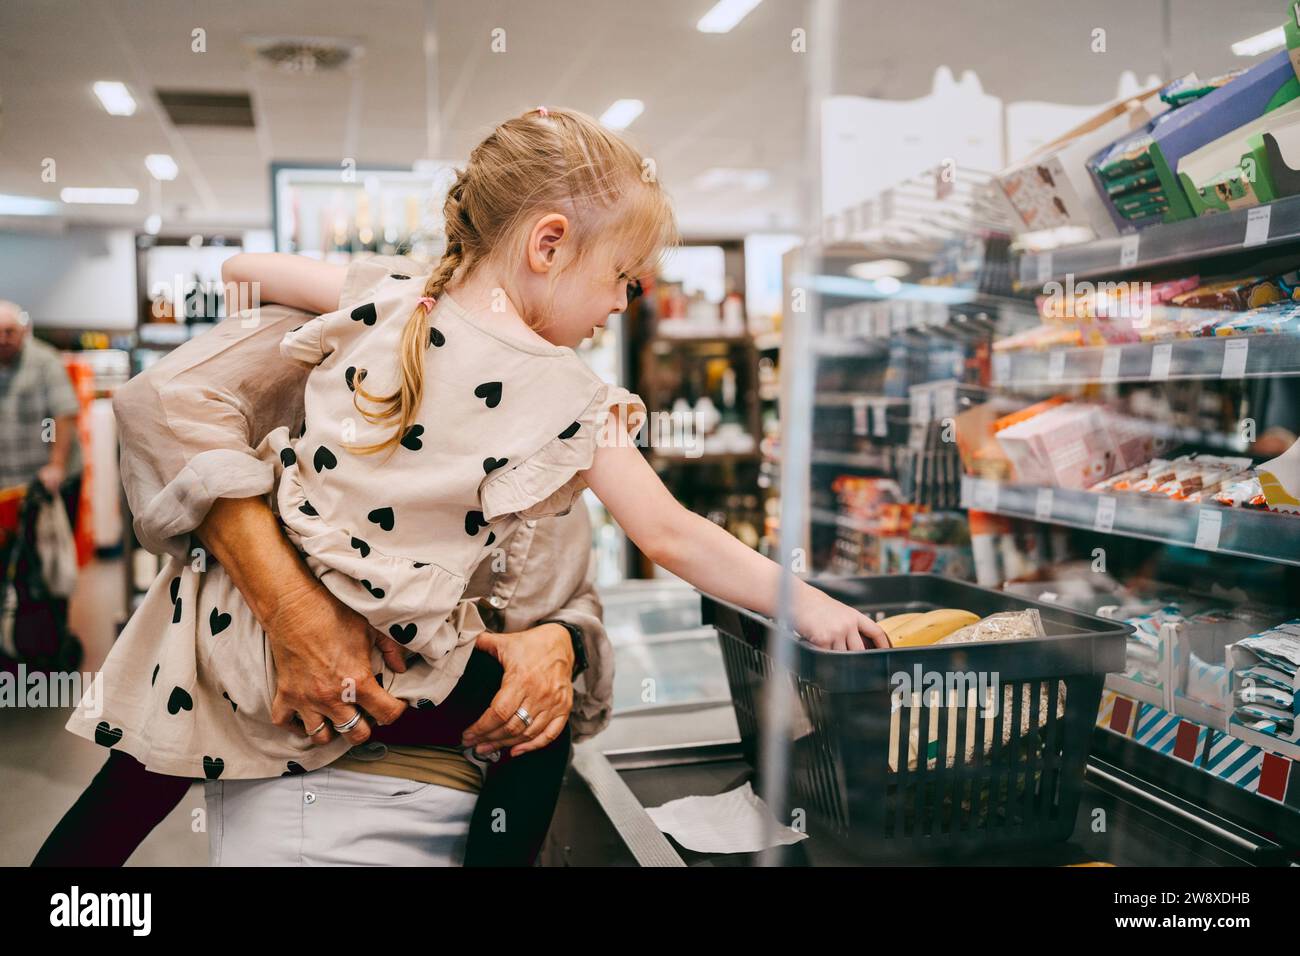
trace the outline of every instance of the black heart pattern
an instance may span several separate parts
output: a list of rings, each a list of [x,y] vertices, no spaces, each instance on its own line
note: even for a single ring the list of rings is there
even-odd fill
[[[296,464],[296,454],[292,448],[286,447],[280,450],[280,459],[284,468],[290,467]]]
[[[299,764],[295,761],[288,761],[286,765],[287,767],[286,771],[281,776],[298,775],[306,773],[306,770]]]
[[[298,507],[303,514],[314,517],[318,516],[317,510],[313,507],[309,501],[306,501]]]
[[[422,448],[422,444],[421,437],[424,432],[424,426],[420,424],[413,424],[405,432],[400,442],[403,447],[416,452]]]
[[[466,513],[464,525],[466,533],[471,536],[476,536],[480,528],[487,527],[488,523],[484,518],[483,513],[477,510],[473,510]]]
[[[377,684],[382,688],[383,686],[383,672],[378,672],[374,674],[374,678]]]
[[[561,432],[558,437],[562,440],[566,440],[572,437],[576,434],[580,427],[579,423],[575,421]]]
[[[490,546],[494,543],[496,539],[495,532],[490,532],[488,537],[486,541],[486,545]]]
[[[182,613],[183,599],[178,597],[175,601],[172,622],[174,624],[179,623],[181,619]]]
[[[364,587],[368,590],[371,595],[377,599],[382,599],[386,592],[381,588],[372,585],[370,581],[363,579],[361,582]]]
[[[160,664],[156,664],[151,676],[151,687],[156,683],[156,678],[158,675],[160,668]]]
[[[399,274],[393,273],[395,274],[390,274],[390,278],[398,280],[410,280],[410,275]]]
[[[204,755],[203,762],[204,773],[206,778],[212,780],[219,778],[224,770],[224,760],[219,757],[213,757]]]
[[[112,727],[107,721],[101,721],[96,725],[95,732],[95,740],[97,744],[109,748],[115,746],[122,738],[123,733],[121,728]]]
[[[357,370],[355,366],[349,366],[345,372],[345,378],[347,386],[350,391],[355,391],[356,383]],[[364,378],[364,370],[362,370],[362,378]]]
[[[210,614],[209,620],[211,631],[214,637],[226,629],[231,623],[232,617],[230,613],[223,613],[214,607]]]
[[[352,310],[350,316],[353,321],[360,321],[369,326],[373,326],[377,319],[377,313],[374,303],[368,303]]]
[[[445,345],[446,339],[444,334],[438,328],[430,327],[430,345],[434,347],[441,347]]]
[[[428,566],[428,563],[420,562],[414,562],[413,567],[417,569],[423,568]]]
[[[179,587],[182,579],[179,576],[171,580],[170,587],[170,595],[172,603],[175,604],[179,597]]]
[[[494,470],[503,466],[508,462],[508,458],[499,458],[488,457],[483,460],[483,467],[485,474],[489,474]]]
[[[429,698],[422,698],[417,701],[417,709],[423,710],[430,709],[436,706]]]
[[[229,697],[228,692],[223,691],[222,696],[231,704],[233,712],[237,712],[238,707],[236,703]]]
[[[191,711],[193,707],[193,702],[189,693],[179,686],[175,686],[168,699],[167,709],[170,714],[175,715],[181,710]]]
[[[394,624],[390,627],[389,632],[393,639],[403,645],[409,644],[417,635],[417,626],[414,622],[403,625]]]
[[[356,537],[351,537],[350,546],[359,551],[362,557],[367,557],[370,553],[371,549],[368,543],[363,540]]]
[[[500,402],[502,395],[502,382],[497,381],[480,384],[476,387],[474,391],[475,396],[484,400],[487,408],[495,408]]]
[[[391,531],[395,524],[395,517],[392,507],[385,507],[371,510],[367,516],[368,520],[377,525],[385,531]]]
[[[327,469],[334,469],[337,465],[337,459],[330,449],[323,445],[318,447],[314,455],[313,463],[316,471],[319,473]]]

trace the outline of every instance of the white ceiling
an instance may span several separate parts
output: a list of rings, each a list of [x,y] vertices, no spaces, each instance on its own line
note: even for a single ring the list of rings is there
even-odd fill
[[[137,187],[148,197],[147,153],[172,153],[181,167],[179,179],[163,185],[165,229],[270,226],[270,160],[407,164],[427,155],[425,41],[426,7],[432,11],[442,157],[460,159],[498,120],[540,104],[571,106],[597,115],[618,97],[641,98],[647,107],[627,132],[657,164],[688,233],[739,234],[752,229],[792,228],[798,220],[808,58],[834,48],[835,92],[906,100],[927,93],[936,66],[976,71],[986,90],[1008,101],[1029,99],[1081,104],[1109,99],[1123,70],[1162,74],[1161,3],[1151,0],[910,0],[842,0],[836,37],[808,36],[808,55],[791,52],[790,30],[809,27],[809,5],[803,0],[766,0],[728,35],[701,35],[693,26],[714,0],[149,0],[4,0],[0,5],[0,193],[55,199],[64,185]],[[1281,0],[1171,0],[1172,40],[1168,53],[1174,74],[1196,69],[1203,77],[1251,62],[1232,56],[1228,44],[1282,22]],[[280,34],[354,38],[365,50],[353,73],[284,75],[253,65],[242,40]],[[173,128],[150,95],[154,88],[251,93],[256,130]],[[699,192],[690,185],[695,176],[714,166],[767,169],[773,182],[759,193]],[[108,117],[89,91],[99,79],[118,79],[130,85],[141,108],[130,118]],[[147,212],[140,207],[78,207],[77,218],[139,224]],[[193,29],[206,30],[207,53],[190,52]],[[44,159],[57,160],[58,182],[41,182]],[[506,52],[492,52],[493,28],[505,29]],[[1091,52],[1096,28],[1106,30],[1106,53]]]

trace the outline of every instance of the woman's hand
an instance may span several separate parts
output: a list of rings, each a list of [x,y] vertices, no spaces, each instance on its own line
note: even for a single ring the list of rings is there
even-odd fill
[[[794,627],[801,636],[817,647],[834,650],[864,650],[868,645],[864,638],[874,647],[890,647],[888,638],[878,624],[862,613],[832,598],[824,592],[799,580],[795,586]]]
[[[495,656],[504,669],[501,686],[485,714],[464,732],[463,744],[476,746],[476,751],[484,753],[509,748],[512,756],[543,748],[557,738],[567,722],[573,703],[572,671],[574,664],[573,649],[569,631],[551,622],[517,633],[481,633],[475,647]],[[515,712],[522,706],[533,719],[527,729]]]
[[[371,666],[371,646],[379,647],[386,663],[396,672],[406,671],[404,655],[398,643],[371,627],[364,617],[342,604],[327,590],[315,582],[284,595],[266,621],[266,632],[276,666],[276,683],[271,720],[280,727],[293,728],[295,715],[301,719],[304,733],[326,724],[310,737],[317,745],[329,742],[336,735],[330,724],[346,724],[360,708],[382,726],[394,722],[406,708],[406,703],[392,696],[376,682]],[[361,720],[345,736],[353,745],[365,742],[371,734],[367,721]]]

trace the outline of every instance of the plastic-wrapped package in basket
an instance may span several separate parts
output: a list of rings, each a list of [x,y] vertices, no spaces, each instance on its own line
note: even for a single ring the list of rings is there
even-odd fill
[[[964,749],[966,763],[972,759],[978,741],[984,754],[991,753],[995,728],[1000,728],[1003,746],[1011,741],[1011,721],[1003,715],[1013,711],[1012,689],[1008,687],[999,692],[991,687],[967,687],[965,702],[966,712]],[[943,644],[1003,640],[1040,638],[1046,636],[1038,609],[1030,609],[992,614],[947,636],[937,643]],[[931,691],[929,700],[923,701],[921,692],[912,693],[908,711],[909,722],[908,770],[916,770],[919,758],[919,709],[923,702],[928,705],[929,724],[927,736],[926,759],[928,767],[935,767],[939,758],[940,709],[938,693]],[[889,758],[890,770],[896,773],[899,736],[901,732],[900,708],[895,708],[891,715]],[[1020,738],[1029,734],[1032,712],[1029,685],[1022,686]],[[957,752],[958,720],[949,719],[945,766],[955,766]],[[1050,704],[1048,687],[1040,686],[1037,730],[1046,727]],[[959,708],[959,691],[948,687],[943,707]],[[1056,717],[1063,717],[1065,708],[1065,687],[1061,685],[1057,694]]]

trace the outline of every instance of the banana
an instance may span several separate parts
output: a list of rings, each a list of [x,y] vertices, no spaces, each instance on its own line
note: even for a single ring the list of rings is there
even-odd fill
[[[920,614],[891,631],[887,630],[893,647],[908,647],[930,645],[962,627],[975,623],[981,618],[970,612],[958,609],[941,609]]]
[[[913,612],[891,616],[883,619],[877,622],[878,624],[892,640],[893,636],[903,625],[912,620],[921,616],[921,612]]]

